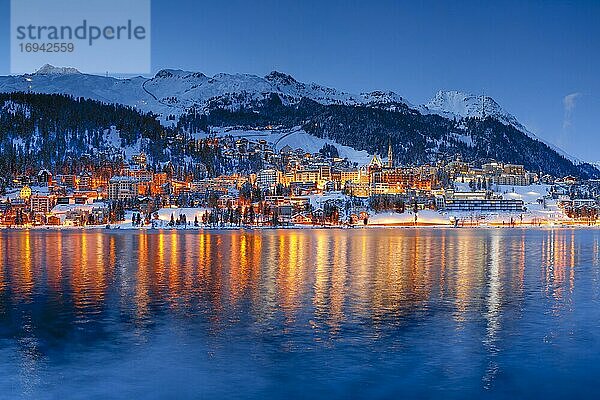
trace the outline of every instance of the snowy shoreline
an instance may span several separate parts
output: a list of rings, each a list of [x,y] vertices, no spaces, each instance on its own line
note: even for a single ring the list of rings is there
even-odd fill
[[[157,232],[162,231],[188,231],[192,232],[209,231],[252,231],[256,230],[260,231],[265,230],[322,230],[326,229],[345,230],[378,229],[417,229],[421,230],[434,229],[453,229],[460,230],[483,229],[572,229],[600,229],[600,224],[592,225],[582,224],[544,224],[540,225],[524,224],[509,225],[487,224],[461,226],[455,227],[451,225],[437,224],[405,225],[363,225],[349,226],[339,225],[333,226],[327,225],[323,226],[311,225],[269,226],[187,226],[188,227],[177,226],[173,227],[167,226],[158,227],[146,226],[139,227],[128,224],[113,224],[109,227],[96,225],[92,226],[36,226],[14,227],[0,227],[0,231],[87,231],[100,230],[109,232],[114,231],[125,231],[133,233],[143,231]]]

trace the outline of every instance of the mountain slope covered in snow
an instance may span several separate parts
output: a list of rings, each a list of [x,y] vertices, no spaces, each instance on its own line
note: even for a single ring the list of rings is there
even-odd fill
[[[492,98],[442,90],[427,104],[415,106],[396,93],[383,91],[354,94],[316,84],[303,83],[286,74],[274,71],[263,77],[246,74],[219,74],[208,76],[202,73],[170,69],[161,70],[153,78],[135,77],[124,79],[84,74],[72,68],[60,68],[47,65],[32,74],[0,77],[0,93],[23,92],[60,94],[129,106],[143,113],[152,112],[163,125],[175,127],[189,133],[208,130],[208,126],[239,126],[264,127],[279,126],[283,128],[301,127],[307,133],[370,153],[384,153],[390,139],[399,162],[406,163],[435,161],[439,157],[460,154],[470,161],[491,157],[501,161],[525,163],[529,168],[560,174],[594,175],[598,170],[567,155],[559,149],[540,140]]]
[[[152,112],[165,118],[170,115],[177,116],[192,107],[203,110],[215,105],[231,109],[236,109],[264,99],[273,93],[278,94],[286,104],[294,104],[304,97],[324,104],[341,104],[348,105],[392,103],[406,103],[402,97],[392,92],[375,91],[356,95],[312,83],[308,84],[299,82],[289,75],[274,71],[264,77],[247,74],[229,74],[221,73],[210,77],[201,73],[169,69],[162,70],[149,80],[141,76],[126,79],[84,74],[72,68],[56,67],[46,65],[33,74],[0,77],[0,92],[28,92],[52,94],[65,94],[77,97],[82,97],[108,103],[116,103],[134,107],[144,112]]]

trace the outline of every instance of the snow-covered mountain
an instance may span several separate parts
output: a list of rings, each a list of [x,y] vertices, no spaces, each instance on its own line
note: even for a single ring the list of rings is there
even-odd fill
[[[19,91],[41,93],[57,93],[88,98],[109,103],[118,103],[134,107],[145,112],[152,112],[161,116],[178,115],[193,107],[202,109],[215,104],[234,109],[261,100],[274,93],[279,94],[285,104],[295,104],[302,98],[308,98],[322,104],[343,104],[348,105],[394,103],[406,103],[402,97],[392,92],[375,91],[356,95],[312,83],[308,84],[299,82],[289,75],[274,71],[264,77],[247,74],[229,74],[221,73],[210,77],[201,73],[169,69],[161,70],[153,77],[149,79],[140,76],[126,79],[84,74],[73,68],[57,67],[46,65],[32,74],[0,77],[0,92],[10,92]]]
[[[477,117],[475,118],[493,117],[504,123],[515,127],[520,130],[526,129],[516,118],[507,112],[492,98],[488,96],[468,94],[457,91],[440,91],[426,104],[418,108],[424,113],[434,113],[451,119],[456,118]]]
[[[376,91],[354,94],[313,83],[308,84],[300,82],[289,75],[274,71],[263,77],[247,74],[229,74],[221,73],[210,77],[202,73],[170,69],[161,70],[152,78],[137,77],[122,79],[81,73],[73,68],[45,65],[35,73],[16,76],[0,76],[0,92],[14,92],[57,93],[92,99],[108,103],[118,103],[134,107],[140,111],[156,113],[164,124],[171,115],[177,117],[193,107],[202,112],[215,108],[235,110],[243,106],[248,107],[277,93],[284,105],[296,104],[304,97],[321,104],[360,105],[396,111],[400,108],[417,111],[423,114],[435,114],[451,119],[493,117],[502,123],[513,127],[533,138],[542,141],[575,163],[582,163],[555,146],[538,138],[502,107],[492,97],[461,93],[457,91],[440,91],[427,104],[415,106],[398,94],[388,91]]]
[[[46,64],[40,68],[35,74],[42,75],[65,75],[76,74],[80,74],[82,73],[75,68],[69,67],[56,67],[49,64]]]
[[[472,118],[470,117],[479,118],[491,117],[507,125],[512,126],[531,137],[544,143],[563,156],[576,164],[581,164],[582,161],[568,154],[563,150],[557,146],[539,137],[518,121],[516,117],[509,113],[492,98],[488,96],[469,94],[457,91],[438,91],[432,100],[424,105],[416,107],[423,113],[427,114],[431,113],[443,116],[451,119]]]
[[[312,137],[320,143],[334,143],[338,149],[349,148],[370,154],[386,154],[389,142],[393,148],[395,160],[402,166],[434,162],[442,157],[453,157],[459,154],[467,161],[480,162],[491,159],[524,165],[528,170],[545,172],[557,176],[600,177],[600,172],[590,165],[572,162],[536,138],[491,98],[483,98],[478,112],[478,96],[466,95],[456,92],[442,92],[426,105],[414,106],[393,92],[377,91],[356,95],[315,84],[302,83],[285,74],[273,72],[264,77],[244,74],[220,74],[210,77],[201,73],[164,69],[151,78],[137,77],[122,79],[84,74],[73,69],[45,66],[36,73],[19,76],[0,77],[0,115],[0,145],[7,155],[45,153],[45,163],[62,162],[64,157],[105,151],[105,142],[114,143],[114,147],[143,149],[153,160],[164,160],[182,156],[186,147],[185,139],[207,134],[216,128],[233,128],[245,131],[269,131],[283,135],[292,131],[305,133],[302,140]],[[123,104],[136,110],[158,114],[158,121],[151,115],[140,114],[126,107],[116,107],[111,104]],[[109,140],[103,132],[110,131],[114,125],[120,134]],[[85,102],[61,96],[49,96],[45,94],[59,94],[91,99]],[[15,154],[15,144],[20,149],[21,153]],[[100,122],[97,114],[105,115]]]

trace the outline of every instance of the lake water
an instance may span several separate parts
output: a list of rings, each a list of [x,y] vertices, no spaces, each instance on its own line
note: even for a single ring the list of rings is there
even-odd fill
[[[254,398],[418,398],[519,397],[570,398],[581,396],[595,397],[600,375],[600,231],[581,229],[381,229],[343,230],[286,230],[189,232],[97,231],[0,231],[0,398],[126,398]]]

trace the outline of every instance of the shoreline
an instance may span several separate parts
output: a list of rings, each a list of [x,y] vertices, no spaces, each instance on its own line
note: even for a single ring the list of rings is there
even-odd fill
[[[585,224],[544,224],[540,225],[526,224],[518,224],[513,226],[498,224],[486,224],[462,226],[455,226],[443,224],[399,225],[369,225],[345,226],[339,225],[335,226],[329,225],[320,226],[306,225],[276,226],[200,226],[176,227],[162,226],[158,227],[146,226],[137,227],[114,224],[109,226],[105,225],[71,226],[56,226],[50,225],[34,226],[12,227],[0,227],[0,232],[5,231],[89,231],[93,230],[114,231],[129,231],[133,232],[146,231],[188,231],[192,232],[197,231],[237,231],[260,230],[321,230],[325,229],[346,230],[377,229],[453,229],[460,230],[483,229],[600,229],[600,224],[591,225]]]

